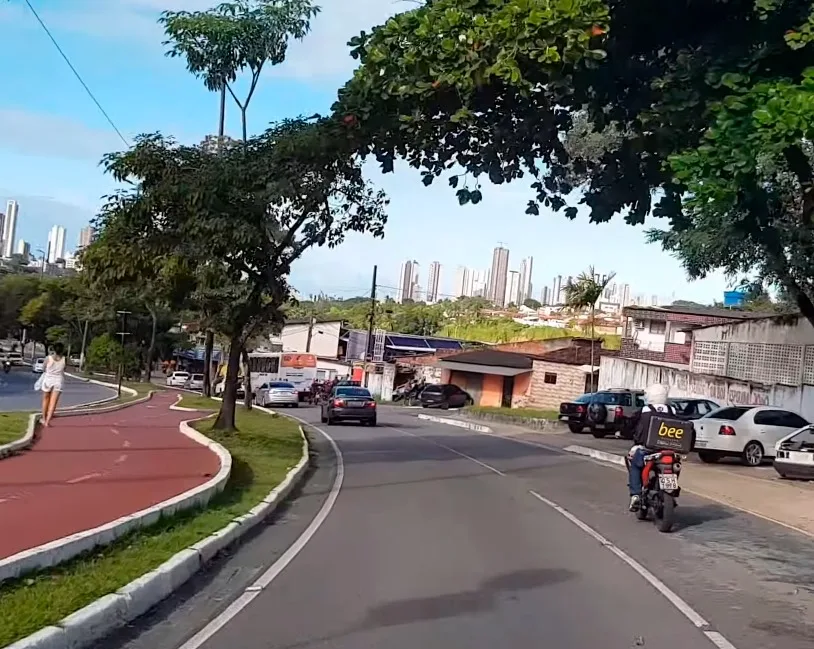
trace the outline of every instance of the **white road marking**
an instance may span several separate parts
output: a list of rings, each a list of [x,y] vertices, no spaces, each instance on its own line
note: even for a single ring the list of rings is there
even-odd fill
[[[127,460],[128,456],[127,454],[122,454],[115,460],[114,464],[120,464]]]
[[[736,647],[726,639],[723,635],[718,632],[714,631],[705,631],[704,634],[714,645],[720,649],[736,649]]]
[[[0,504],[2,504],[9,501],[11,499],[3,498],[1,499],[0,500]]]
[[[125,448],[129,448],[131,447],[131,443],[129,440],[125,440],[122,445],[124,449]]]
[[[452,453],[471,461],[476,464],[502,477],[506,477],[506,474],[498,469],[483,462],[473,457],[430,439],[392,426],[384,426],[397,431],[405,435],[420,439],[424,441],[444,449]]]
[[[111,432],[116,435],[120,435],[120,431],[119,430],[115,428],[111,428]]]
[[[297,556],[316,533],[331,512],[339,495],[344,479],[344,465],[343,456],[336,442],[325,431],[298,417],[289,415],[300,422],[313,428],[322,434],[330,444],[335,454],[337,465],[336,476],[327,498],[320,510],[307,528],[276,562],[271,565],[268,569],[219,615],[212,620],[202,629],[182,645],[179,649],[198,649],[234,618],[260,594]]]
[[[67,481],[67,484],[75,484],[83,482],[97,477],[100,477],[104,474],[96,472],[98,473],[92,473],[81,476]]]

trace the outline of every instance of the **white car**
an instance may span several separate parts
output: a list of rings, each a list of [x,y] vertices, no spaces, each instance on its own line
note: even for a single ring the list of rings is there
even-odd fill
[[[810,425],[794,432],[780,440],[776,445],[774,467],[780,476],[784,478],[793,478],[810,480],[814,479],[814,426]]]
[[[789,410],[770,406],[726,406],[710,413],[694,421],[695,437],[695,447],[701,460],[706,463],[713,463],[724,457],[739,457],[746,466],[759,466],[765,457],[774,457],[777,443],[791,433],[809,424],[803,417]]]
[[[282,406],[299,407],[299,394],[295,385],[289,382],[277,381],[273,381],[262,385],[256,392],[255,401],[256,404],[264,407],[273,406]]]
[[[175,371],[167,377],[166,384],[169,387],[178,387],[183,388],[186,384],[190,377],[190,374],[187,372],[179,371]]]
[[[40,374],[44,372],[46,359],[44,358],[37,358],[32,364],[32,372],[35,373]]]
[[[204,378],[203,374],[192,374],[189,378],[185,386],[188,390],[203,391]]]

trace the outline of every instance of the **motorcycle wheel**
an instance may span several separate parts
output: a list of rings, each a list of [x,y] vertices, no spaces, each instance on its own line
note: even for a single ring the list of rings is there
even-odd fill
[[[656,510],[655,522],[660,532],[665,533],[669,533],[672,529],[674,524],[675,510],[675,500],[672,495],[666,494],[662,494],[662,507],[658,510]]]
[[[648,508],[643,495],[640,504],[639,509],[635,512],[638,520],[642,521],[646,521],[648,517]]]

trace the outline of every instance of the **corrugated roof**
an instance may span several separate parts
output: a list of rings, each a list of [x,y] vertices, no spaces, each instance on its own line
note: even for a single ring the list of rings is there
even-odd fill
[[[734,320],[756,319],[769,317],[775,314],[741,311],[730,309],[714,307],[696,307],[680,305],[676,306],[672,305],[668,306],[628,306],[623,309],[623,313],[629,311],[671,313],[687,315],[727,318]]]
[[[517,369],[527,369],[531,370],[533,365],[532,360],[540,357],[528,354],[508,352],[496,350],[480,350],[478,351],[466,352],[444,357],[441,361],[457,363],[489,366],[496,367],[507,367]]]

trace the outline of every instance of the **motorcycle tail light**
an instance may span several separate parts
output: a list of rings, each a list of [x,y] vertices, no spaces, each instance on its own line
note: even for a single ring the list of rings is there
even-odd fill
[[[734,428],[728,425],[722,425],[719,430],[719,435],[733,436],[736,434]]]
[[[672,465],[674,461],[674,457],[670,455],[663,455],[660,459],[660,463],[663,464],[668,465]]]

